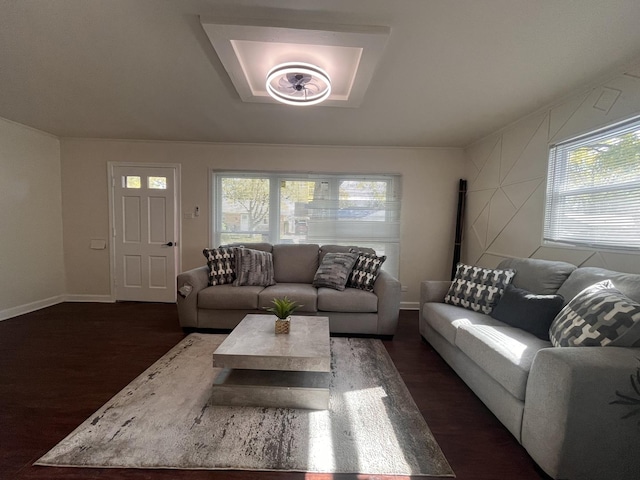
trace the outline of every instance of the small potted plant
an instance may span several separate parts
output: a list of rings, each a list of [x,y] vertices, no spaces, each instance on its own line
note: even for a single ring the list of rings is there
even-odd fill
[[[290,317],[296,310],[302,306],[297,304],[295,301],[288,299],[286,296],[282,298],[274,298],[272,301],[274,307],[266,307],[265,310],[274,314],[277,318],[275,324],[275,334],[284,333],[288,334],[290,331]]]

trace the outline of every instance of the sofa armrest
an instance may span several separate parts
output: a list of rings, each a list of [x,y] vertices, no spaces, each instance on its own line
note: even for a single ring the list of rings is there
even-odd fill
[[[202,266],[179,274],[177,277],[177,305],[180,327],[198,327],[197,310],[197,304],[198,292],[208,286],[208,266]],[[191,286],[191,291],[188,293],[181,293],[181,289],[186,286]]]
[[[401,285],[399,281],[386,271],[381,271],[374,284],[374,292],[378,298],[378,322],[377,335],[394,335],[396,331],[398,322],[401,296]]]
[[[602,479],[619,478],[637,478],[640,471],[640,416],[638,410],[640,406],[639,378],[635,378],[635,388],[631,382],[631,377],[640,376],[640,348],[600,347],[563,347],[542,349],[536,354],[528,379],[521,437],[521,442],[534,460],[553,478],[571,479],[578,478]],[[620,394],[635,399],[636,404],[615,403],[619,400],[627,401]]]
[[[422,307],[423,304],[429,302],[443,303],[446,295],[451,285],[451,281],[423,281],[420,285],[420,306]]]

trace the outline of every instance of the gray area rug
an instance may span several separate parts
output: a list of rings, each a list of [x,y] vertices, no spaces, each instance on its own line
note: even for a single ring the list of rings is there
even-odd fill
[[[331,338],[332,372],[329,410],[315,411],[295,409],[211,406],[209,402],[213,381],[220,369],[212,368],[212,353],[226,336],[192,333],[132,382],[50,451],[37,461],[35,465],[90,467],[262,470],[395,475],[455,476],[381,342],[373,339]]]

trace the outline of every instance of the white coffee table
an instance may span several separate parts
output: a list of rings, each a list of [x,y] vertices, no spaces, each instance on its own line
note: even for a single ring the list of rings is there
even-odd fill
[[[328,409],[331,360],[328,317],[293,316],[289,334],[275,334],[274,329],[275,316],[252,314],[244,318],[213,354],[213,366],[222,370],[214,381],[211,403],[216,405],[255,406],[318,409]]]

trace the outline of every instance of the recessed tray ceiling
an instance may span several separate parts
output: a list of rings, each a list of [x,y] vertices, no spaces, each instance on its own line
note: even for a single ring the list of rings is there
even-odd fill
[[[267,74],[274,66],[287,62],[302,62],[316,65],[328,73],[332,82],[332,93],[322,106],[358,107],[362,101],[373,76],[377,64],[383,52],[390,31],[389,27],[369,26],[288,25],[281,23],[271,25],[264,21],[239,24],[230,21],[201,17],[201,23],[240,97],[245,102],[278,103],[268,95],[265,85]]]

